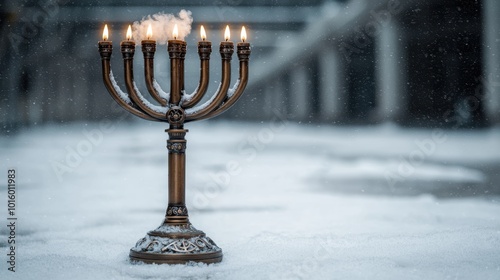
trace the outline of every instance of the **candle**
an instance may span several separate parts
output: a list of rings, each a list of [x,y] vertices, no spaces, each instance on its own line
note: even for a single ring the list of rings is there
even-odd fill
[[[224,37],[224,38],[226,42],[229,41],[230,37],[230,30],[228,25],[227,25],[225,30]]]
[[[207,36],[206,34],[205,29],[202,24],[200,28],[200,33],[201,41],[198,42],[198,52],[201,60],[209,60],[211,52],[212,52],[211,42],[207,40]]]
[[[176,39],[179,37],[179,33],[177,24],[175,24],[173,29],[172,34],[173,40],[168,40],[168,45],[172,45],[173,48],[176,48],[176,46],[180,48],[184,48],[185,50],[186,43],[185,41]]]
[[[126,38],[129,42],[132,38],[132,34],[131,25],[129,25],[127,31],[126,36]]]
[[[109,36],[108,33],[108,27],[106,23],[103,31],[103,41],[107,41]]]
[[[186,49],[186,42],[182,40],[177,40],[178,36],[179,32],[178,33],[178,28],[177,24],[175,24],[172,33],[172,37],[175,39],[171,40],[168,40],[168,52],[170,53],[174,52],[175,53],[185,53]]]
[[[149,24],[147,30],[147,38],[149,41],[152,37],[152,28],[151,24]]]
[[[225,41],[220,42],[219,53],[220,51],[221,59],[223,60],[223,64],[230,61],[233,53],[234,53],[234,46],[233,42],[230,41],[230,30],[228,24],[225,29],[224,35],[224,39]]]
[[[143,54],[144,54],[144,58],[148,59],[152,59],[154,58],[154,54],[156,50],[156,41],[152,39],[153,35],[152,28],[151,24],[149,24],[147,30],[147,40],[142,40],[141,43]]]
[[[203,25],[201,25],[200,30],[200,34],[202,41],[205,41],[207,36],[206,35],[205,29],[204,29]]]
[[[240,41],[237,45],[238,48],[243,47],[249,47],[250,45],[247,41],[246,43],[247,37],[247,35],[246,30],[244,26],[242,26],[241,33],[241,43]]]
[[[146,45],[151,45],[156,46],[156,41],[154,40],[152,40],[153,34],[151,24],[149,24],[147,31],[147,40],[142,40],[141,43],[142,47],[143,45],[143,50]]]
[[[178,28],[177,24],[175,24],[173,30],[172,35],[173,33],[174,40],[176,40],[178,36]]]
[[[135,51],[135,43],[136,42],[132,41],[132,34],[131,25],[129,25],[126,34],[126,40],[125,40],[120,43],[121,49],[122,54],[124,59],[132,59]]]
[[[246,30],[244,26],[242,26],[241,35],[241,39],[243,43],[246,41],[247,33],[246,35]]]
[[[111,43],[109,40],[108,42],[109,36],[107,24],[105,24],[102,35],[102,41],[98,41],[99,46],[103,45],[111,45]]]
[[[223,60],[231,60],[231,57],[234,51],[234,46],[233,42],[230,41],[230,30],[228,24],[225,29],[224,36],[225,41],[222,41],[220,44],[220,53]]]
[[[112,42],[107,40],[109,39],[109,37],[108,28],[106,23],[103,30],[102,38],[103,40],[102,41],[98,41],[98,47],[99,51],[101,54],[102,59],[110,59],[110,58],[112,51]]]
[[[122,47],[123,45],[130,46],[135,46],[135,42],[133,41],[132,40],[132,34],[131,25],[129,25],[126,34],[126,40],[122,41],[121,43]]]
[[[239,58],[240,61],[248,61],[250,53],[251,53],[250,45],[247,41],[247,36],[246,29],[243,25],[242,27],[241,32],[241,43],[240,41],[237,45],[237,54]]]

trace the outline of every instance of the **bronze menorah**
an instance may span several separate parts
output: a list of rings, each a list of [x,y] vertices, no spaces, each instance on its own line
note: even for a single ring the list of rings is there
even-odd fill
[[[168,154],[168,205],[164,222],[156,229],[148,232],[130,251],[130,260],[148,263],[165,263],[174,264],[190,262],[216,263],[222,260],[222,251],[204,232],[194,228],[190,222],[185,201],[185,157],[186,143],[185,136],[188,130],[184,129],[184,123],[211,118],[225,112],[240,98],[248,82],[248,63],[251,50],[249,45],[245,40],[242,28],[242,42],[237,44],[237,53],[239,61],[239,78],[233,88],[229,89],[231,78],[231,59],[234,52],[233,44],[226,35],[226,41],[221,42],[219,50],[222,62],[222,79],[216,93],[207,101],[201,105],[197,105],[204,96],[209,84],[209,61],[212,50],[211,43],[203,38],[204,29],[202,32],[202,41],[198,42],[198,52],[200,60],[200,77],[198,86],[192,94],[185,94],[184,85],[184,63],[187,45],[185,41],[175,39],[168,41],[168,50],[170,61],[170,93],[165,93],[154,78],[154,56],[156,49],[156,41],[147,39],[141,42],[144,61],[144,71],[146,86],[151,96],[159,105],[153,104],[143,97],[134,81],[133,60],[135,49],[135,43],[130,36],[120,44],[124,63],[124,76],[127,94],[123,92],[117,84],[111,71],[110,60],[112,52],[112,43],[104,36],[104,40],[97,43],[101,58],[104,83],[111,96],[118,104],[129,112],[145,120],[169,123],[167,144]]]

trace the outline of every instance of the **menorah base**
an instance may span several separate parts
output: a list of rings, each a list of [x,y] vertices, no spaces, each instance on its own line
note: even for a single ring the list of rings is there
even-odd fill
[[[129,256],[131,261],[138,262],[162,264],[184,264],[190,262],[217,263],[222,261],[222,251],[210,238],[206,236],[204,232],[196,229],[189,223],[185,224],[177,225],[164,224],[154,230],[149,232],[146,236],[138,241],[135,247],[131,248]]]

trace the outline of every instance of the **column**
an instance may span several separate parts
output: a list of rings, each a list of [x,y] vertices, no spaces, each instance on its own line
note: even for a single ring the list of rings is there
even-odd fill
[[[375,39],[375,64],[376,94],[377,98],[376,103],[377,108],[376,119],[383,121],[396,121],[404,116],[407,107],[408,95],[406,88],[407,72],[406,58],[402,47],[403,41],[402,34],[399,29],[395,18],[393,20],[384,24],[380,25],[380,29]]]
[[[500,122],[500,21],[497,19],[500,14],[500,1],[496,0],[483,0],[483,31],[484,29],[483,38],[484,42],[483,55],[484,70],[483,77],[484,103],[487,116],[490,122]]]
[[[15,59],[19,59],[19,55],[14,50],[15,46],[11,44],[9,39],[11,28],[7,27],[8,20],[4,24],[0,24],[0,49],[2,50],[0,54],[0,66],[3,70],[0,74],[0,86],[2,90],[1,96],[3,101],[0,104],[0,112],[2,112],[0,120],[0,134],[7,134],[19,126],[23,125],[23,116],[26,115],[26,108],[22,102],[24,92],[21,92],[22,72],[21,63]],[[0,16],[7,17],[6,6],[5,9],[0,8]],[[20,54],[23,54],[20,49]]]
[[[274,89],[273,104],[272,112],[271,113],[271,117],[274,118],[278,113],[281,117],[282,116],[286,115],[286,93],[287,95],[285,84],[286,79],[283,77],[285,76],[279,75],[273,84]]]
[[[288,106],[287,111],[290,118],[294,120],[307,120],[310,113],[311,113],[309,109],[311,103],[309,99],[311,95],[309,94],[310,82],[308,70],[306,67],[307,63],[299,62],[294,65],[294,66],[290,74],[288,97]]]
[[[344,84],[345,78],[345,72],[342,68],[341,58],[339,55],[338,51],[331,46],[324,46],[319,55],[319,67],[318,67],[320,98],[319,116],[321,120],[328,121],[338,120],[345,114],[346,104],[346,96]]]
[[[276,92],[274,87],[275,83],[274,79],[265,83],[266,86],[262,89],[262,93],[263,95],[261,101],[262,107],[259,109],[254,114],[262,119],[262,118],[267,119],[269,119],[272,114],[272,110],[276,105],[274,102]]]

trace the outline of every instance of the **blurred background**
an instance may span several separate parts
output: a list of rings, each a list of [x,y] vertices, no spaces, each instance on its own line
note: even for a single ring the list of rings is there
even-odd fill
[[[19,128],[50,122],[54,123],[118,118],[122,111],[109,109],[113,102],[101,82],[100,61],[97,46],[104,23],[108,23],[115,48],[112,63],[118,82],[122,82],[122,64],[118,46],[124,35],[127,25],[147,15],[161,11],[177,14],[182,8],[192,11],[194,20],[192,33],[187,37],[188,47],[186,70],[188,91],[194,89],[198,80],[198,57],[196,53],[199,25],[203,23],[214,46],[211,61],[211,92],[215,91],[220,80],[218,45],[225,25],[230,23],[233,33],[233,41],[238,41],[240,25],[247,26],[252,47],[250,83],[241,101],[221,117],[242,120],[270,120],[277,111],[289,120],[304,123],[345,124],[371,124],[388,122],[414,127],[480,128],[498,124],[500,119],[500,19],[500,3],[494,0],[350,0],[339,1],[315,0],[265,1],[255,0],[183,1],[136,1],[102,0],[96,1],[45,0],[7,1],[0,4],[0,68],[0,105],[2,134]],[[156,76],[163,88],[168,88],[168,58],[164,46],[159,46],[156,58]],[[136,81],[142,86],[142,59],[136,58]]]

